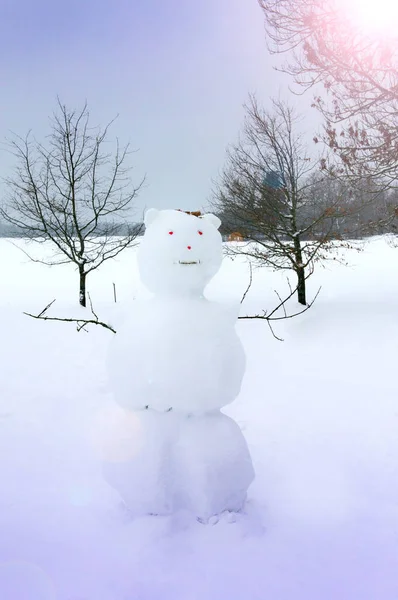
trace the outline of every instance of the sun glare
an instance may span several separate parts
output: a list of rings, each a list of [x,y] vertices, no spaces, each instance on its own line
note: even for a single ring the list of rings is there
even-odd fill
[[[348,14],[354,25],[367,33],[374,34],[388,35],[392,34],[396,37],[398,26],[398,0],[345,0],[342,4],[345,10]]]

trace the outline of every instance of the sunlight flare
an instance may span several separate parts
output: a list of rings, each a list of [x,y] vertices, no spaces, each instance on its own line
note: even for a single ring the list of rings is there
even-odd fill
[[[348,17],[356,27],[368,34],[377,35],[396,35],[397,31],[398,15],[398,4],[396,0],[363,0],[350,0],[347,2],[340,1],[342,6]]]

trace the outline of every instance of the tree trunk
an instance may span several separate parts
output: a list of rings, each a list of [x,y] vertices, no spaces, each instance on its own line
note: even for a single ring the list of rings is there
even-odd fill
[[[298,292],[298,302],[303,305],[306,305],[306,287],[305,272],[304,267],[301,267],[297,268],[296,272],[298,279],[297,294]]]
[[[303,265],[302,258],[302,253],[300,240],[297,235],[294,239],[294,250],[296,266],[295,269],[298,280],[297,289],[298,298],[298,302],[303,305],[306,305],[306,290],[305,269]]]
[[[84,267],[79,267],[79,278],[80,282],[79,289],[79,302],[81,306],[86,307],[86,277],[87,273],[84,271]]]

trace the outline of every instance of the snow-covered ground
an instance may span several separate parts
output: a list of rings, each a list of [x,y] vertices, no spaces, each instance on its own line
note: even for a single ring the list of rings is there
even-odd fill
[[[48,268],[31,262],[7,240],[0,240],[0,312],[2,341],[0,349],[0,600],[394,600],[398,599],[398,399],[397,395],[398,285],[398,250],[390,248],[383,239],[374,239],[360,253],[348,251],[349,268],[331,262],[308,281],[310,298],[322,284],[322,290],[312,309],[295,319],[275,323],[275,331],[285,342],[275,341],[264,321],[239,321],[238,330],[247,352],[247,370],[241,396],[226,411],[240,424],[249,445],[256,471],[245,514],[221,518],[217,524],[203,525],[182,514],[131,520],[121,509],[118,496],[102,479],[99,460],[108,452],[107,431],[117,418],[105,372],[105,355],[112,333],[96,325],[77,334],[74,325],[37,321],[21,314],[25,311],[37,313],[55,297],[51,315],[80,315],[82,311],[75,307],[77,276],[70,266]],[[88,283],[98,316],[117,325],[116,311],[129,309],[129,298],[143,293],[137,278],[134,250],[130,250],[92,275]],[[239,300],[248,282],[248,266],[243,260],[227,260],[209,287],[208,297],[221,300]],[[241,313],[271,309],[277,302],[274,288],[282,294],[288,290],[284,277],[266,270],[255,270],[253,284]],[[113,281],[117,288],[118,304],[113,303]]]

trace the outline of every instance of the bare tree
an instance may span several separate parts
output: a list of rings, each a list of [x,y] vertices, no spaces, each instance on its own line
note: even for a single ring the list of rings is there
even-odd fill
[[[87,104],[79,111],[69,109],[58,100],[58,110],[52,118],[52,131],[45,145],[33,140],[29,134],[24,138],[16,136],[10,141],[11,149],[17,160],[16,174],[6,180],[9,192],[6,204],[0,211],[3,218],[18,228],[21,234],[36,242],[51,241],[55,253],[48,259],[36,260],[51,265],[75,263],[79,274],[79,303],[86,307],[86,277],[105,261],[115,257],[123,250],[134,243],[140,231],[140,226],[131,226],[123,236],[118,235],[121,223],[125,223],[144,181],[136,186],[132,184],[127,160],[130,153],[129,145],[122,147],[116,141],[116,148],[113,154],[107,150],[109,124],[103,129],[90,127]]]
[[[316,181],[310,176],[319,170],[319,159],[309,157],[301,136],[294,130],[297,119],[292,108],[281,101],[273,101],[273,110],[269,113],[260,108],[255,98],[251,97],[246,109],[246,118],[240,142],[229,149],[227,163],[216,191],[214,203],[224,222],[224,231],[239,232],[247,241],[229,246],[231,252],[249,256],[260,264],[266,264],[276,269],[289,269],[294,271],[297,277],[297,293],[299,303],[306,305],[306,279],[313,271],[315,261],[326,257],[331,244],[336,219],[344,209],[339,196],[328,203],[316,203],[310,192]]]
[[[381,35],[365,29],[349,15],[350,4],[335,0],[258,0],[264,14],[269,48],[274,53],[286,53],[288,58],[282,69],[292,75],[297,83],[305,88],[314,88],[315,95],[314,104],[325,117],[325,129],[324,140],[341,159],[340,169],[358,181],[371,176],[382,188],[394,186],[398,183],[398,39],[395,26],[391,35],[384,31]],[[326,90],[326,95],[320,95],[318,83]]]

